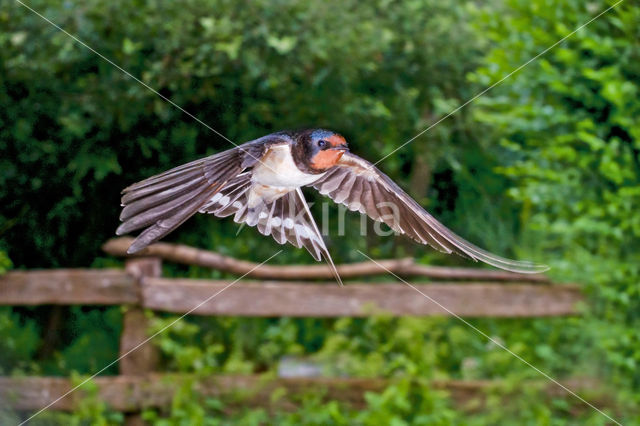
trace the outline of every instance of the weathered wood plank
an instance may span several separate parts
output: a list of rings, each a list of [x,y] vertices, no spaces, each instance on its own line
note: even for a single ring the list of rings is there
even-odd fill
[[[122,270],[108,269],[59,269],[57,270],[22,271],[12,271],[0,277],[0,305],[32,305],[53,304],[68,305],[72,304],[95,305],[108,305],[128,303],[137,303],[138,297],[134,278]]]
[[[232,396],[237,397],[239,393],[247,397],[247,403],[257,405],[268,403],[273,390],[282,387],[293,393],[316,388],[323,385],[332,390],[333,397],[346,401],[361,401],[364,391],[378,391],[384,388],[386,381],[378,379],[349,379],[345,378],[333,379],[300,379],[294,378],[271,380],[253,376],[213,376],[199,383],[196,389],[203,395],[214,397]],[[115,410],[125,412],[134,412],[151,407],[164,407],[170,405],[174,392],[187,377],[169,374],[153,374],[144,376],[130,376],[98,377],[92,380],[98,386],[100,399],[104,401]],[[47,405],[73,388],[69,379],[54,377],[35,377],[13,378],[0,377],[0,400],[6,401],[14,410],[37,410]],[[50,409],[62,411],[71,411],[84,394],[81,388],[55,403]]]
[[[127,306],[123,316],[123,330],[120,337],[119,357],[123,358],[119,362],[119,372],[124,375],[143,375],[153,371],[156,364],[158,356],[156,348],[149,342],[143,343],[148,337],[149,322],[143,310],[139,305]],[[145,277],[161,277],[162,269],[161,260],[157,258],[138,258],[127,260],[126,271],[138,280],[134,285],[137,291],[141,292],[140,281]]]
[[[333,279],[333,272],[326,264],[308,265],[294,265],[284,266],[262,265],[247,261],[240,260],[214,252],[195,248],[184,245],[167,243],[155,243],[138,254],[142,256],[155,256],[171,262],[201,266],[240,275],[245,275],[252,278],[282,280],[304,280]],[[473,268],[460,268],[429,266],[416,264],[412,258],[392,259],[337,265],[338,272],[343,279],[375,275],[388,275],[388,270],[401,276],[417,276],[445,280],[477,280],[523,282],[549,282],[549,278],[541,274],[519,274],[505,271]],[[108,240],[102,247],[105,252],[114,256],[130,256],[125,252],[134,239],[127,237]]]
[[[305,392],[326,390],[327,399],[337,400],[357,407],[365,405],[364,392],[380,392],[394,381],[376,378],[270,378],[262,376],[243,376],[221,375],[195,381],[195,391],[205,396],[241,402],[243,406],[277,406],[283,408],[294,408],[299,401],[295,399]],[[186,380],[194,380],[191,376],[172,374],[152,374],[144,376],[124,376],[98,377],[92,380],[98,386],[98,397],[114,410],[128,413],[137,412],[146,408],[169,406],[175,390]],[[54,377],[26,377],[16,378],[0,377],[0,399],[17,411],[34,411],[46,406],[73,388],[70,379]],[[472,381],[440,380],[431,382],[428,386],[450,392],[454,402],[462,407],[474,398],[483,398],[484,392],[493,387],[500,386],[500,382],[484,380]],[[590,379],[572,379],[563,381],[564,385],[578,393],[602,390],[600,395],[590,395],[590,402],[600,406],[613,404],[601,385]],[[71,411],[85,394],[81,388],[55,403],[48,409],[59,411]],[[566,397],[566,393],[555,384],[538,381],[530,383],[541,388],[551,397]],[[280,388],[287,390],[277,402],[272,400],[273,391]]]
[[[144,278],[142,282],[142,306],[155,310],[178,313],[184,313],[194,309],[193,314],[204,315],[255,316],[266,317],[290,316],[299,317],[338,317],[342,316],[361,317],[380,311],[400,316],[405,315],[419,316],[450,315],[450,313],[404,284],[348,284],[342,288],[334,284],[321,284],[278,282],[240,282],[226,289],[222,294],[199,306],[203,302],[227,286],[231,281],[155,278]],[[451,283],[417,284],[418,289],[457,315],[471,317],[533,317],[577,314],[576,303],[583,300],[577,285],[500,284],[482,283],[456,284]]]
[[[202,315],[237,315],[274,317],[281,316],[317,316],[324,317],[347,316],[367,316],[373,306],[395,315],[414,315],[423,316],[449,314],[434,303],[403,284],[349,284],[342,288],[335,285],[269,281],[261,283],[243,282],[235,284],[219,296],[199,307],[194,313]],[[117,270],[79,270],[14,271],[0,277],[0,304],[11,305],[67,304],[136,304],[140,298],[135,279],[131,274]],[[468,316],[524,317],[576,314],[575,304],[583,299],[576,285],[553,285],[478,283],[455,284],[434,283],[417,285],[421,290],[457,315]],[[185,313],[227,285],[230,281],[219,281],[149,278],[144,278],[141,291],[145,307],[168,312]]]
[[[123,328],[120,338],[119,359],[119,372],[123,375],[136,375],[141,376],[153,372],[157,365],[159,354],[157,349],[148,339],[149,321],[143,309],[138,305],[132,305],[126,307],[123,317]],[[137,292],[141,291],[141,280],[145,277],[160,277],[162,273],[162,264],[160,258],[136,258],[126,259],[125,270],[136,279],[135,285]],[[125,426],[137,426],[146,424],[139,413],[132,413],[125,416]]]

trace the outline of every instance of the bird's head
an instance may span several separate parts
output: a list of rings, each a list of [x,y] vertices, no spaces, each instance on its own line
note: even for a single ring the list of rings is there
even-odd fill
[[[314,173],[320,173],[325,171],[336,165],[344,153],[348,150],[348,146],[344,137],[335,132],[323,129],[304,130],[295,136],[294,157],[307,170]]]

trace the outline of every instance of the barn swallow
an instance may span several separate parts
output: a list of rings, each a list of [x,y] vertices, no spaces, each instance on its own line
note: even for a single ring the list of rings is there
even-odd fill
[[[129,186],[122,191],[121,224],[115,232],[120,235],[146,227],[128,249],[128,253],[136,253],[171,232],[197,212],[213,214],[218,217],[234,216],[234,221],[256,227],[262,235],[271,235],[280,244],[288,242],[299,248],[304,246],[316,260],[326,259],[340,283],[333,261],[301,191],[302,186],[311,186],[334,201],[386,224],[397,233],[405,234],[419,243],[429,245],[442,252],[458,254],[505,270],[522,273],[537,273],[549,269],[544,265],[529,262],[506,259],[479,248],[452,232],[433,217],[386,175],[369,162],[351,153],[344,137],[337,133],[322,129],[277,132],[213,155],[172,169]]]

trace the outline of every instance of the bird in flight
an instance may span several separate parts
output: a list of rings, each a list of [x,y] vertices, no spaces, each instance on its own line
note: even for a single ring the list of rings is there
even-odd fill
[[[397,233],[404,234],[421,244],[427,244],[442,252],[458,254],[509,271],[523,273],[536,273],[548,270],[547,266],[530,262],[506,259],[479,248],[452,232],[433,217],[386,175],[369,162],[351,153],[343,136],[325,129],[277,132],[243,144],[223,152],[182,165],[129,186],[122,191],[121,224],[115,233],[120,235],[144,228],[128,249],[128,253],[136,253],[168,234],[196,213],[208,213],[219,217],[234,216],[234,221],[256,227],[262,235],[271,235],[280,244],[288,242],[299,248],[304,246],[316,260],[326,259],[340,283],[341,282],[328,250],[301,191],[302,186],[311,186],[337,203],[341,203],[387,225]]]

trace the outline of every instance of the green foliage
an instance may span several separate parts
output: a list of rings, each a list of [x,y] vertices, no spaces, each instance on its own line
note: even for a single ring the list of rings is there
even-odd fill
[[[27,319],[21,316],[8,307],[0,307],[0,340],[2,343],[2,351],[0,351],[0,374],[6,375],[14,372],[25,371],[29,371],[33,369],[32,360],[39,345],[40,337],[39,331],[35,321]]]
[[[5,273],[12,268],[13,265],[10,259],[5,251],[1,250],[0,251],[0,275],[4,274]]]
[[[515,320],[474,319],[469,322],[553,377],[591,376],[614,388],[615,418],[629,424],[640,421],[640,350],[640,277],[639,152],[640,5],[625,2],[380,164],[425,206],[466,237],[500,253],[550,262],[555,279],[582,283],[590,298],[581,317]],[[324,2],[196,0],[161,2],[89,0],[76,8],[61,0],[35,0],[30,5],[237,143],[288,127],[325,126],[343,132],[356,152],[375,161],[582,24],[605,6],[577,1],[513,0],[489,4],[425,1]],[[178,389],[171,406],[144,412],[145,420],[157,425],[359,424],[363,425],[606,424],[605,417],[570,398],[550,397],[543,385],[522,389],[541,375],[455,318],[393,318],[381,315],[368,319],[317,319],[185,318],[153,339],[162,352],[162,369],[196,376]],[[118,221],[119,190],[133,181],[231,145],[14,2],[0,5],[0,252],[0,274],[14,267],[120,266],[120,262],[100,256],[99,245],[112,235]],[[0,309],[0,373],[65,375],[94,373],[116,357],[121,318],[120,308],[70,308],[62,310],[63,327],[54,331],[58,339],[51,349],[42,344],[53,314],[48,308]],[[382,392],[367,395],[365,408],[356,411],[317,388],[297,396],[300,407],[296,412],[242,408],[242,394],[235,405],[198,395],[194,383],[200,377],[216,373],[251,373],[273,378],[284,356],[299,357],[322,366],[326,374],[391,378],[394,383]],[[198,216],[169,238],[242,258],[261,260],[271,255],[277,245],[248,228],[238,234],[233,222]],[[359,218],[350,216],[345,237],[329,240],[337,262],[362,261],[355,248],[379,256],[410,254],[427,263],[469,264],[392,238],[359,237]],[[472,400],[471,413],[454,408],[451,396],[428,386],[433,379],[500,379],[504,385],[489,392],[486,408]],[[73,414],[44,413],[33,424],[121,424],[124,417],[102,404],[90,382],[81,405]],[[221,273],[167,264],[165,275],[222,278]],[[305,251],[288,248],[275,263],[311,262]],[[177,316],[156,315],[150,334],[174,322]],[[16,423],[18,417],[0,407],[0,423]]]
[[[82,308],[74,306],[70,310],[67,321],[71,329],[63,348],[54,354],[53,359],[43,362],[43,367],[47,374],[66,374],[70,371],[95,372],[110,364],[118,355],[119,336],[122,330],[122,316],[120,307],[112,307],[104,309],[95,309]],[[117,364],[107,369],[106,373],[115,373],[117,369]]]
[[[640,9],[636,3],[623,3],[520,72],[504,85],[482,99],[482,107],[476,111],[476,117],[491,128],[493,138],[500,140],[508,153],[501,172],[517,182],[510,195],[523,204],[522,219],[538,231],[535,238],[528,238],[532,250],[546,252],[557,277],[583,282],[591,296],[591,310],[582,327],[592,340],[593,350],[606,360],[602,368],[613,381],[633,386],[635,398],[640,398],[639,352],[640,302],[640,224],[636,209],[640,199],[640,125],[635,118],[640,112],[640,46],[637,42],[640,32],[637,25]],[[594,4],[576,1],[560,2],[552,8],[544,2],[514,1],[508,1],[503,19],[495,21],[494,10],[487,10],[482,20],[483,29],[497,45],[486,57],[486,65],[474,74],[474,80],[489,84],[568,33],[595,13]],[[504,52],[519,52],[515,56]]]
[[[578,408],[580,420],[604,425],[601,415],[585,409],[571,397],[550,398],[546,392],[549,385],[538,373],[455,319],[435,318],[394,318],[386,316],[375,316],[369,319],[301,320],[286,318],[268,321],[244,318],[205,319],[193,318],[181,320],[154,339],[170,369],[203,377],[211,374],[264,372],[266,381],[274,374],[283,354],[294,355],[320,366],[327,376],[388,377],[396,382],[379,394],[370,394],[366,397],[367,409],[356,411],[338,401],[324,402],[325,393],[320,389],[310,389],[308,394],[296,395],[302,407],[296,414],[277,413],[269,415],[259,410],[245,412],[234,410],[230,422],[253,424],[265,420],[279,424],[376,424],[376,419],[385,419],[384,423],[437,425],[471,421],[463,412],[452,410],[450,396],[429,386],[431,379],[500,379],[504,385],[489,392],[487,410],[474,416],[474,424],[500,423],[517,425],[526,422],[538,423],[553,420],[560,424],[563,417],[573,418]],[[567,377],[577,371],[589,377],[597,376],[593,358],[583,350],[592,346],[592,342],[582,335],[581,318],[513,321],[475,320],[471,323],[502,343],[515,353],[554,377]],[[203,424],[227,424],[216,418],[221,402],[199,396],[190,382],[182,386],[172,408],[160,411],[150,410],[146,415],[149,420],[176,422],[184,418],[198,418],[207,412],[209,417]],[[264,359],[261,349],[265,344],[281,350],[277,357]],[[177,316],[155,320],[154,333],[174,322]],[[324,331],[321,342],[314,336],[319,325]],[[321,348],[317,351],[308,345],[312,341]],[[471,408],[479,406],[480,401],[470,401]],[[503,406],[505,397],[510,401],[508,409]],[[531,387],[523,392],[521,388],[525,382]]]

